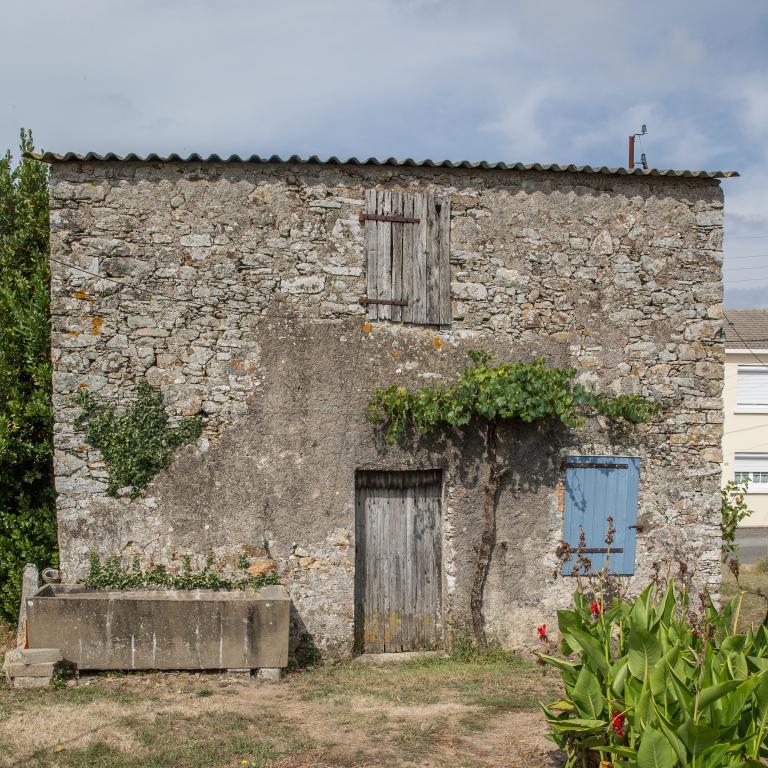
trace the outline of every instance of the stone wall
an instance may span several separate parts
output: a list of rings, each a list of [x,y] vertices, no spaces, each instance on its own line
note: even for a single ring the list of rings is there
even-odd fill
[[[448,382],[466,365],[468,349],[489,349],[505,360],[529,360],[542,354],[550,364],[576,366],[581,381],[612,393],[637,393],[661,401],[664,411],[649,425],[619,429],[598,418],[575,431],[549,426],[506,427],[500,437],[513,469],[500,496],[498,541],[485,597],[490,634],[509,646],[521,646],[568,598],[572,585],[552,575],[563,522],[557,499],[560,457],[568,453],[632,454],[642,457],[636,587],[645,581],[653,560],[685,559],[698,585],[719,585],[719,488],[722,409],[721,281],[722,193],[715,180],[414,168],[99,162],[53,164],[51,194],[55,465],[62,567],[67,580],[83,577],[88,550],[137,556],[145,563],[177,563],[182,553],[229,563],[242,551],[273,556],[295,602],[295,626],[306,629],[322,651],[349,653],[353,635],[354,531],[354,473],[356,469],[445,468],[443,616],[448,629],[465,625],[483,504],[477,489],[486,472],[478,436],[446,432],[390,448],[365,418],[365,405],[377,385]],[[450,195],[453,321],[449,329],[366,322],[358,298],[365,293],[365,243],[358,217],[366,188],[374,187]],[[204,411],[205,432],[136,500],[106,496],[103,463],[75,426],[71,395],[85,385],[99,398],[121,405],[131,401],[138,380],[158,385],[174,418]]]

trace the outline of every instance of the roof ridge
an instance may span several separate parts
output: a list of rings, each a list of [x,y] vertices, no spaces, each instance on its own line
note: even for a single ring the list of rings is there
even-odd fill
[[[174,152],[165,156],[153,152],[143,156],[135,153],[120,155],[110,152],[102,155],[94,152],[80,153],[68,152],[61,154],[50,152],[33,153],[25,152],[23,156],[48,163],[71,162],[171,162],[280,164],[383,166],[440,168],[462,168],[478,170],[499,170],[590,174],[606,175],[659,176],[690,178],[728,178],[740,176],[737,171],[720,171],[629,168],[567,164],[513,163],[483,161],[471,162],[466,160],[454,161],[448,160],[436,161],[429,159],[418,161],[408,158],[401,160],[391,157],[384,159],[371,157],[361,160],[354,156],[345,159],[332,155],[323,161],[317,154],[305,158],[295,154],[285,159],[278,155],[262,156],[254,154],[244,157],[234,154],[224,158],[215,153],[203,157],[195,152],[184,157]]]

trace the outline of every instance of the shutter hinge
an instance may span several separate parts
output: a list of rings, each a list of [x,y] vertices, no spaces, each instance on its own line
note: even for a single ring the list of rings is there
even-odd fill
[[[602,548],[584,548],[580,549],[576,548],[572,548],[572,551],[578,554],[586,553],[587,554],[601,554],[616,553],[620,554],[624,552],[624,549],[619,547],[604,547]]]
[[[406,223],[415,224],[420,223],[420,218],[411,218],[394,215],[372,214],[361,212],[359,215],[359,221],[363,222],[367,220],[400,223]]]
[[[406,306],[410,303],[406,300],[386,299],[373,299],[366,297],[360,297],[358,301],[360,305],[365,306],[373,304],[380,305],[402,306]]]
[[[629,464],[589,463],[584,463],[566,462],[565,461],[561,462],[561,469],[583,468],[604,469],[627,469]]]

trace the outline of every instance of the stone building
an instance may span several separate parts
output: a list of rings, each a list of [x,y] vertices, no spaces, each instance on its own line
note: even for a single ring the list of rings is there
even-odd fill
[[[590,472],[600,505],[621,510],[622,571],[636,588],[647,581],[653,561],[685,560],[696,586],[718,590],[723,361],[721,330],[722,173],[491,164],[261,158],[43,155],[51,165],[52,297],[56,477],[62,570],[66,581],[83,578],[89,550],[169,564],[190,553],[197,564],[265,553],[274,559],[294,601],[294,624],[324,653],[342,655],[382,644],[388,650],[447,643],[468,625],[470,589],[482,523],[482,485],[488,470],[477,430],[444,431],[389,446],[364,414],[376,387],[452,381],[467,364],[469,350],[487,350],[503,361],[544,360],[577,368],[579,381],[609,393],[637,393],[661,403],[661,413],[646,425],[622,427],[594,417],[574,431],[548,424],[505,424],[499,439],[511,468],[500,493],[495,549],[483,596],[487,633],[509,648],[534,642],[535,628],[568,601],[573,583],[554,573],[558,543],[585,520],[573,496],[581,472]],[[203,412],[204,432],[136,499],[106,495],[104,463],[74,423],[78,410],[71,396],[85,386],[100,400],[126,406],[143,378],[160,389],[172,418]],[[399,607],[374,591],[396,581],[411,602]],[[362,624],[373,612],[387,628]]]

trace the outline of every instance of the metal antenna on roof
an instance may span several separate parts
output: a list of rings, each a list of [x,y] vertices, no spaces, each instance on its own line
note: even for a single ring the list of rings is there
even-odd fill
[[[637,164],[635,160],[635,145],[636,137],[647,135],[647,129],[645,124],[642,124],[640,133],[636,133],[629,136],[628,143],[629,141],[628,152],[628,169],[634,169]],[[645,153],[643,152],[640,157],[639,163],[643,168],[647,170],[648,166]]]

